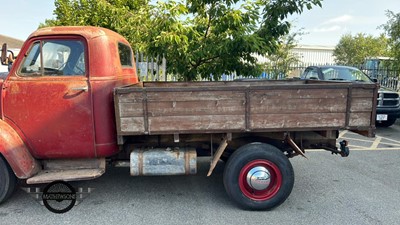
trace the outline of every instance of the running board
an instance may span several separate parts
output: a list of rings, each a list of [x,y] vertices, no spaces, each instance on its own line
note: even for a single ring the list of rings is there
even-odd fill
[[[57,163],[53,162],[49,164],[43,163],[45,164],[44,169],[34,176],[26,180],[27,184],[32,184],[49,183],[58,180],[66,181],[70,181],[87,180],[96,178],[100,176],[105,173],[105,159],[91,159],[86,162],[83,160],[61,160]],[[60,165],[69,165],[64,168]],[[96,167],[94,168],[86,168],[88,167]],[[76,165],[80,164],[81,166]],[[48,165],[52,164],[52,166]]]

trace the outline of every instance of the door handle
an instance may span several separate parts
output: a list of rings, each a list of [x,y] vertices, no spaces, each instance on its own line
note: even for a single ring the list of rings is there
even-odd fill
[[[77,87],[71,88],[71,90],[76,91],[82,91],[87,92],[88,90],[88,86],[84,86],[82,87]]]

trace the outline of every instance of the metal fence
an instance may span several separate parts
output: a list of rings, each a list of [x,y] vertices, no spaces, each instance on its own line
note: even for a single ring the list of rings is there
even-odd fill
[[[387,87],[396,91],[400,91],[399,75],[399,70],[398,68],[390,67],[390,66],[377,69],[366,69],[365,70],[364,65],[346,65],[349,66],[354,67],[359,69],[372,78],[377,79],[378,83],[383,87]],[[315,64],[298,64],[296,65],[292,65],[290,68],[290,73],[286,75],[288,76],[286,77],[299,77],[303,74],[305,69],[309,66],[314,65],[315,67]],[[316,65],[319,66],[323,66],[321,65]]]
[[[172,81],[174,80],[172,75],[168,75],[166,70],[167,62],[165,57],[163,55],[162,57],[158,55],[154,57],[150,56],[146,56],[142,53],[136,53],[135,60],[136,58],[136,74],[138,74],[140,80],[143,81]]]
[[[141,81],[177,81],[177,76],[173,74],[167,74],[167,61],[165,57],[157,56],[154,57],[146,56],[142,53],[136,53],[136,63],[137,73],[139,76]],[[372,70],[363,68],[363,65],[348,65],[350,66],[358,68],[371,77],[376,78],[378,82],[381,86],[390,88],[397,91],[400,91],[399,74],[399,69],[390,67],[386,67]],[[321,66],[323,65],[309,64],[301,64],[291,65],[288,74],[280,74],[274,75],[264,72],[258,75],[247,77],[242,76],[235,73],[229,74],[223,74],[220,80],[224,81],[228,81],[248,79],[283,79],[296,77],[300,77],[308,66]],[[211,75],[209,79],[203,79],[203,81],[208,80],[214,80]]]

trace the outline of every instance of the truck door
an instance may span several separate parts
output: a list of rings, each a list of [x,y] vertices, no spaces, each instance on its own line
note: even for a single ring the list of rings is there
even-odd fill
[[[88,78],[87,59],[87,49],[85,40],[71,37],[72,38],[63,38],[32,40],[28,51],[24,55],[20,54],[21,60],[20,67],[15,69],[6,82],[4,93],[4,116],[7,121],[19,130],[35,157],[40,158],[60,158],[91,157],[95,156],[94,134],[92,110],[91,90]]]

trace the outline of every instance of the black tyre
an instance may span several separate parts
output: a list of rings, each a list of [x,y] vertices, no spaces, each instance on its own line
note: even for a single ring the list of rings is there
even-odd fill
[[[379,121],[379,122],[377,121],[376,125],[382,127],[389,127],[393,125],[396,121],[396,118],[388,117],[388,120],[386,121]]]
[[[232,199],[244,209],[259,210],[269,210],[282,204],[290,194],[293,188],[294,182],[294,173],[293,168],[287,157],[278,149],[274,146],[262,143],[251,143],[241,147],[231,155],[225,167],[223,179],[225,188],[228,195]]]
[[[16,185],[17,180],[12,170],[4,158],[0,155],[0,204],[5,201],[10,197],[14,190]]]

